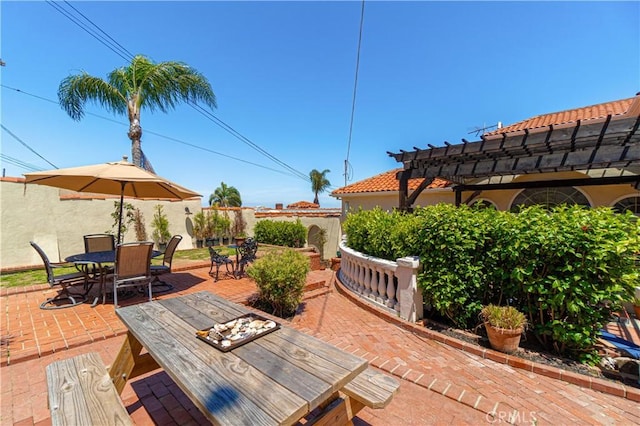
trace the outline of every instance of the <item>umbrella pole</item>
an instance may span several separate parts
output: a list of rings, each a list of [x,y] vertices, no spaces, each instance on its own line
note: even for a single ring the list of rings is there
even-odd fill
[[[121,234],[122,224],[123,204],[124,190],[126,183],[127,182],[122,182],[121,185],[121,195],[119,209],[119,214],[118,231],[117,244],[121,244]]]

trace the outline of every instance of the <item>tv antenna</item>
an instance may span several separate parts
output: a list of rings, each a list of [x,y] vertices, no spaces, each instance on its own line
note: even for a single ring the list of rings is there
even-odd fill
[[[498,123],[494,125],[488,126],[484,123],[482,127],[478,126],[475,126],[472,131],[468,132],[468,134],[475,134],[476,137],[480,136],[480,135],[485,133],[487,130],[494,129],[494,128],[498,129],[502,128],[502,124],[503,123],[499,122]]]

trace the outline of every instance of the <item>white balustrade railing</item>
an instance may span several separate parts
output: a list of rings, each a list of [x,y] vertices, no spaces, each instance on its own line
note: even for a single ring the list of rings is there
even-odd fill
[[[414,322],[423,318],[423,300],[421,291],[417,287],[417,275],[420,263],[417,257],[408,257],[397,259],[395,262],[378,258],[361,253],[347,247],[344,238],[339,245],[341,256],[339,275],[341,282],[360,297],[366,299],[391,312],[395,312],[403,319]]]

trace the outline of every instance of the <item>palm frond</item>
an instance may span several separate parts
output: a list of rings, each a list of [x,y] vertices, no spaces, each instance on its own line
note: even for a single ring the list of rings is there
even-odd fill
[[[135,82],[136,90],[138,92],[140,105],[152,111],[157,109],[165,113],[169,110],[175,108],[176,103],[183,101],[188,102],[202,102],[213,108],[217,106],[214,92],[206,78],[196,70],[181,62],[169,61],[155,64],[143,57],[138,56],[132,61],[130,78]]]
[[[84,107],[87,101],[94,101],[109,110],[115,113],[126,113],[127,110],[126,97],[123,97],[117,87],[102,79],[91,76],[85,72],[80,74],[67,76],[61,83],[58,89],[58,97],[60,105],[69,115],[72,119],[77,120],[81,119],[84,115]]]

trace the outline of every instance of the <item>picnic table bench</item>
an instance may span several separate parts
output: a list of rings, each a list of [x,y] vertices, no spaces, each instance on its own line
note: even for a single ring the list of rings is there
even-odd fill
[[[48,392],[48,403],[51,414],[52,425],[87,426],[133,425],[131,419],[98,353],[92,352],[54,362],[46,367],[46,376]]]

